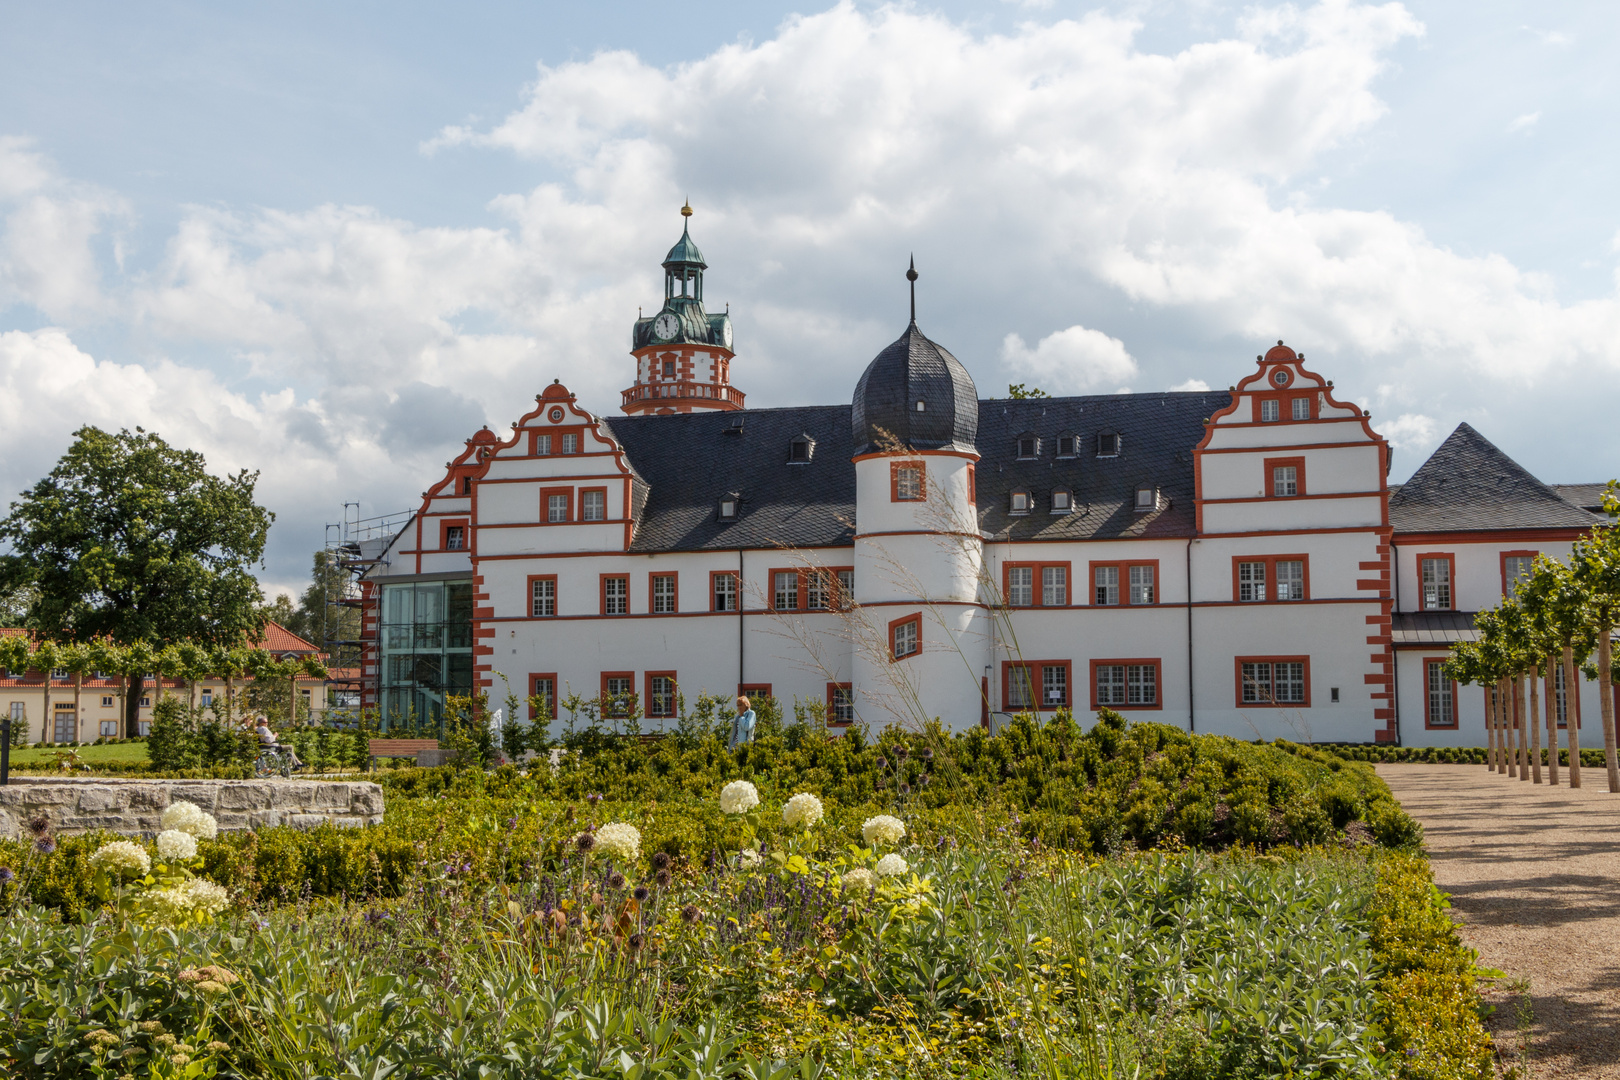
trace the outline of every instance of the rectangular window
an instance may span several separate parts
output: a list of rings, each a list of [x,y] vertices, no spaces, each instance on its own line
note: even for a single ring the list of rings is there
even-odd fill
[[[1134,565],[1129,567],[1130,595],[1130,603],[1134,605],[1151,604],[1155,603],[1155,568],[1150,565]]]
[[[1094,678],[1096,702],[1100,706],[1110,706],[1123,705],[1125,701],[1125,665],[1113,665],[1101,664],[1094,667]]]
[[[561,450],[562,454],[567,455],[576,454],[578,445],[578,436],[573,433],[567,433],[562,435],[561,442]]]
[[[552,454],[552,436],[548,434],[539,434],[535,436],[535,456],[548,456]]]
[[[10,705],[9,715],[11,720],[14,725],[19,725],[24,722],[26,718],[25,703],[20,701],[12,701]]]
[[[554,575],[530,576],[530,615],[535,618],[556,616],[557,612],[557,577]]]
[[[1424,610],[1450,610],[1453,606],[1453,562],[1450,554],[1440,555],[1419,555],[1419,561],[1422,601]]]
[[[619,575],[602,575],[602,615],[622,615],[628,613],[628,577]]]
[[[115,700],[113,696],[103,696],[101,699],[101,703],[102,707],[113,707]]]
[[[1514,551],[1502,553],[1503,594],[1507,596],[1515,595],[1523,580],[1531,575],[1535,557],[1539,553],[1524,551]]]
[[[677,579],[675,574],[657,574],[651,576],[651,611],[656,614],[674,614],[677,610]]]
[[[919,461],[891,462],[891,501],[920,501],[926,498],[925,469],[924,463]]]
[[[1041,567],[1042,579],[1042,606],[1066,606],[1068,602],[1067,567],[1060,565],[1050,565]]]
[[[1032,665],[1023,663],[1007,663],[1004,672],[1004,702],[1006,711],[1027,711],[1034,707]]]
[[[1076,456],[1076,439],[1073,435],[1059,436],[1058,443],[1057,457],[1062,458],[1071,458]]]
[[[811,570],[807,576],[807,606],[809,610],[828,610],[833,608],[834,582],[827,570]]]
[[[773,609],[781,611],[797,610],[799,606],[799,575],[797,571],[774,571],[773,576]]]
[[[840,725],[852,724],[855,719],[851,684],[845,683],[829,683],[827,689],[827,718],[829,724]]]
[[[1276,422],[1279,418],[1279,402],[1274,397],[1260,400],[1261,422]]]
[[[648,673],[646,677],[646,716],[655,719],[665,719],[674,718],[677,714],[676,676],[674,672]]]
[[[1426,660],[1426,726],[1432,728],[1449,728],[1457,726],[1455,707],[1455,685],[1444,673],[1445,660]]]
[[[1291,400],[1292,412],[1292,419],[1297,421],[1302,420],[1309,420],[1311,416],[1311,399],[1307,397],[1296,397]]]
[[[1297,466],[1273,466],[1272,471],[1272,493],[1274,497],[1290,497],[1298,494],[1297,473]]]
[[[920,638],[921,618],[920,614],[896,620],[890,624],[890,638],[892,659],[897,661],[915,654],[920,651]]]
[[[211,689],[206,689],[202,691],[200,698],[200,703],[202,707],[206,708],[211,706],[213,702],[213,693]]]
[[[151,707],[151,697],[149,696],[144,696],[140,699],[139,708],[147,708]]]
[[[1304,554],[1285,554],[1234,558],[1234,598],[1241,603],[1255,603],[1271,601],[1295,601],[1308,599],[1308,561]]]
[[[1111,565],[1103,565],[1093,567],[1094,589],[1094,604],[1106,606],[1118,605],[1120,600],[1119,591],[1119,567]]]
[[[118,721],[114,720],[102,720],[99,724],[99,732],[102,737],[111,738],[116,738],[118,735]]]
[[[541,490],[542,509],[546,523],[565,523],[572,520],[573,488],[551,488]]]
[[[530,696],[539,699],[539,704],[544,710],[544,718],[556,720],[556,695],[557,677],[553,672],[544,674],[531,674],[529,682]],[[541,719],[535,702],[530,702],[528,716],[531,722]]]
[[[1033,602],[1033,584],[1034,566],[1009,566],[1007,572],[1007,597],[1009,606],[1031,606]]]
[[[604,672],[602,676],[602,696],[600,704],[602,716],[621,717],[629,715],[634,706],[634,672]]]
[[[1009,712],[1032,711],[1047,711],[1070,707],[1071,662],[1062,660],[1038,660],[1034,661],[1004,661],[1002,678],[1003,710]]]
[[[1295,706],[1308,707],[1310,703],[1308,682],[1309,660],[1304,657],[1238,657],[1235,661],[1238,685],[1236,698],[1238,706]]]
[[[738,600],[737,575],[729,572],[711,573],[712,595],[712,610],[719,612],[737,611]]]
[[[854,579],[854,573],[852,569],[838,570],[836,574],[839,592],[836,600],[839,610],[849,610],[853,607]]]
[[[1048,709],[1053,709],[1068,706],[1068,666],[1064,664],[1046,664],[1041,666],[1042,678],[1042,707]]]
[[[1565,673],[1562,663],[1558,662],[1553,665],[1553,674],[1549,681],[1548,693],[1553,699],[1555,706],[1556,723],[1559,728],[1566,728],[1568,724],[1568,700],[1566,692]]]
[[[1093,708],[1106,707],[1118,709],[1158,709],[1163,706],[1158,693],[1160,660],[1146,659],[1092,660]]]
[[[605,521],[606,489],[582,489],[581,494],[581,521]]]
[[[1121,445],[1121,437],[1117,432],[1097,435],[1097,457],[1111,457],[1116,456],[1120,453]]]
[[[452,551],[465,550],[465,527],[460,525],[446,526],[444,549]]]

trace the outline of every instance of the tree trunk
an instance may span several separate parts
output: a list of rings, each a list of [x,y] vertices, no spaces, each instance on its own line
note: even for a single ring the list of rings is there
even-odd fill
[[[1552,665],[1544,668],[1546,684],[1545,717],[1548,746],[1548,782],[1550,786],[1559,786],[1559,744],[1557,736],[1556,703],[1556,684]]]
[[[1525,716],[1530,737],[1533,783],[1542,784],[1542,773],[1539,698],[1540,665],[1538,661],[1532,664],[1528,677],[1529,687],[1529,707]]]
[[[1494,705],[1494,693],[1488,685],[1484,688],[1485,700],[1485,723],[1487,734],[1487,771],[1494,771],[1497,766],[1497,758],[1499,742]]]
[[[1525,722],[1524,672],[1515,672],[1512,682],[1512,691],[1515,722],[1519,730],[1519,779],[1527,782],[1530,778],[1528,743],[1528,726]]]
[[[1614,684],[1611,670],[1612,656],[1611,629],[1606,618],[1598,631],[1598,664],[1601,719],[1603,730],[1606,766],[1610,793],[1620,792],[1620,765],[1617,761],[1614,697]]]
[[[1572,647],[1566,644],[1563,653],[1563,661],[1565,681],[1566,729],[1570,760],[1569,765],[1569,785],[1572,789],[1581,787],[1581,770],[1579,736],[1579,684],[1576,680],[1576,673]]]
[[[133,738],[139,736],[139,720],[140,698],[145,685],[144,673],[125,677],[125,738]]]
[[[1499,747],[1498,774],[1506,774],[1512,766],[1511,757],[1512,739],[1508,702],[1505,692],[1505,680],[1499,679],[1495,684],[1492,691],[1495,701],[1495,709],[1497,718]]]

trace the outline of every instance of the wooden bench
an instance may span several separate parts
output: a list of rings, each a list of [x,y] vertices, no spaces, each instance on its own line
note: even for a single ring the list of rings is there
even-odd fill
[[[414,761],[423,750],[436,750],[440,747],[437,739],[370,739],[368,743],[368,771],[372,768],[378,758],[410,758]]]

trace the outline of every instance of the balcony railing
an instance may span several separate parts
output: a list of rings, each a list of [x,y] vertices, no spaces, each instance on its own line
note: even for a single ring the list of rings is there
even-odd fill
[[[652,383],[640,384],[623,391],[623,408],[639,403],[666,403],[672,407],[697,402],[708,404],[722,402],[736,408],[743,408],[745,395],[732,387],[700,382],[671,380]]]

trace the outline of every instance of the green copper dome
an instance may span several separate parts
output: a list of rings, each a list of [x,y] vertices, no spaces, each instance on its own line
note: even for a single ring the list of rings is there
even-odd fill
[[[683,235],[675,246],[671,248],[662,265],[667,269],[676,264],[696,265],[698,268],[705,269],[707,265],[701,252],[691,238],[688,229],[683,226]]]

